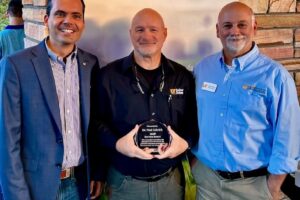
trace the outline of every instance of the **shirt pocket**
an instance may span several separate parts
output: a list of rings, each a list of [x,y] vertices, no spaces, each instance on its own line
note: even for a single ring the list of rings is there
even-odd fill
[[[244,124],[248,126],[255,125],[255,126],[264,125],[268,123],[267,120],[267,116],[268,104],[266,95],[263,95],[258,93],[251,90],[250,91],[246,90],[242,90],[235,94],[238,94],[238,96],[232,96],[231,95],[228,107],[229,105],[229,116],[231,119],[239,124]]]
[[[237,99],[237,105],[241,110],[254,111],[263,111],[267,109],[266,104],[266,97],[253,92],[242,92]]]

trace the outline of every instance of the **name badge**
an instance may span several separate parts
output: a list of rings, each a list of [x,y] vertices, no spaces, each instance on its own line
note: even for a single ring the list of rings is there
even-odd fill
[[[211,92],[215,92],[217,88],[217,84],[207,82],[203,82],[202,86],[202,90],[205,90]]]

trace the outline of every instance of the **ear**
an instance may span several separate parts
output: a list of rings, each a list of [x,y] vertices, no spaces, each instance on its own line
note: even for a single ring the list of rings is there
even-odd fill
[[[164,39],[166,39],[168,34],[167,32],[167,28],[164,28]]]
[[[48,27],[48,23],[49,17],[50,16],[46,15],[44,17],[44,24],[47,28]]]
[[[134,30],[130,29],[129,28],[129,32],[128,30],[130,38],[132,39],[133,35],[133,32],[132,31]]]
[[[255,36],[257,32],[257,21],[255,20],[253,24],[253,28],[254,34]]]
[[[217,23],[216,26],[216,32],[217,38],[221,38],[219,36],[219,27]]]

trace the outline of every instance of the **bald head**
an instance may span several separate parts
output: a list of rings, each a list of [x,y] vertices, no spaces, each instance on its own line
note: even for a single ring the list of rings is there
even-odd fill
[[[156,11],[150,8],[145,8],[136,13],[132,20],[131,24],[131,28],[135,26],[138,23],[140,23],[140,21],[146,22],[154,20],[161,28],[163,28],[165,27],[163,19],[161,15]]]
[[[243,15],[250,17],[253,22],[255,21],[255,18],[253,10],[250,7],[243,3],[239,2],[232,2],[228,4],[227,4],[223,7],[219,13],[218,18],[218,23],[224,19],[227,15],[235,13],[243,13]]]

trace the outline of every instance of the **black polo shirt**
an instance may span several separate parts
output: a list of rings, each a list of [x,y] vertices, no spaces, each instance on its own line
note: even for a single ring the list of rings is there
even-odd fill
[[[154,119],[163,123],[171,126],[174,131],[188,142],[190,146],[194,145],[198,140],[198,136],[197,115],[194,80],[192,74],[184,67],[168,59],[162,55],[161,66],[164,72],[159,74],[153,81],[152,88],[144,77],[135,71],[135,64],[132,54],[127,57],[115,61],[102,68],[101,70],[97,69],[92,73],[92,123],[96,130],[93,134],[96,135],[97,144],[107,151],[99,151],[98,158],[108,157],[112,165],[124,175],[139,176],[151,176],[161,174],[167,171],[170,167],[174,167],[179,164],[181,157],[170,159],[161,159],[144,160],[128,157],[118,152],[115,147],[117,140],[132,130],[136,124],[140,124],[151,119]],[[106,165],[105,164],[103,158],[102,165]],[[139,88],[138,80],[142,90]],[[107,155],[100,155],[104,152]]]

